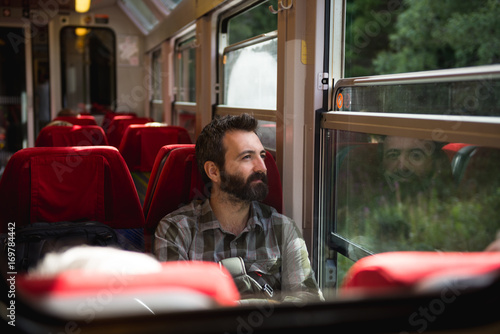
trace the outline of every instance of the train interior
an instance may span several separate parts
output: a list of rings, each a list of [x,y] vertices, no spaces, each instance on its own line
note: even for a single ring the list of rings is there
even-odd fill
[[[340,19],[330,23],[325,17],[337,17],[338,8],[353,1],[257,0],[93,0],[83,14],[75,11],[76,0],[5,0],[0,3],[0,222],[2,285],[0,303],[3,330],[14,333],[277,333],[301,330],[320,332],[419,333],[499,333],[500,253],[483,251],[499,230],[500,165],[499,94],[500,70],[497,59],[491,64],[481,64],[472,72],[436,68],[424,74],[345,78],[333,61],[323,66],[323,50],[314,50],[329,37],[315,32],[322,23],[334,32]],[[30,275],[42,255],[85,243],[78,235],[47,244],[36,232],[57,225],[59,230],[92,230],[99,246],[117,248],[151,258],[155,228],[162,217],[194,199],[206,199],[209,193],[197,168],[194,146],[201,129],[216,115],[250,112],[259,118],[259,135],[267,152],[266,163],[270,191],[264,202],[299,221],[325,301],[288,303],[240,303],[239,294],[229,274],[214,263],[166,263],[147,269],[147,258],[127,258],[133,271],[117,274],[70,269],[51,275]],[[389,171],[404,150],[410,145],[411,164],[418,165],[427,157],[432,157],[432,179],[410,187],[402,171]],[[253,24],[246,10],[249,4],[264,17],[262,26],[250,33],[240,27]],[[467,99],[467,92],[476,92],[475,99]]]

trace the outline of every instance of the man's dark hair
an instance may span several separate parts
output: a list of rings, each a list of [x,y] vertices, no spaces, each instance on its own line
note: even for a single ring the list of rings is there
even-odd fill
[[[222,169],[225,163],[226,148],[221,144],[225,134],[230,131],[238,130],[252,132],[256,133],[258,122],[254,117],[248,114],[242,114],[237,116],[229,115],[214,118],[210,123],[206,125],[198,137],[196,143],[196,157],[199,170],[205,183],[211,182],[204,169],[205,162],[209,161],[213,161],[219,169]]]

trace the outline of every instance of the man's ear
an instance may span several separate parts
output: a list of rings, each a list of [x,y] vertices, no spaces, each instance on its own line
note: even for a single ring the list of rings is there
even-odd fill
[[[220,182],[220,171],[216,164],[212,161],[206,161],[204,165],[204,168],[205,172],[212,182]]]

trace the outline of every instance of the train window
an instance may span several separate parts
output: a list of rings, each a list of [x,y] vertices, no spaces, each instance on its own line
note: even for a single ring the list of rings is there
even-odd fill
[[[178,125],[186,128],[190,134],[191,138],[194,142],[196,114],[196,52],[197,42],[196,37],[190,34],[177,40],[175,44],[174,75],[174,92],[175,98],[173,110],[173,121],[175,125]]]
[[[62,106],[77,111],[89,111],[95,107],[112,109],[116,100],[116,73],[115,36],[112,30],[105,28],[96,28],[67,26],[63,28],[60,33],[61,55]]]
[[[320,271],[325,289],[337,285],[354,261],[371,254],[396,250],[445,251],[481,251],[492,241],[500,226],[500,211],[494,203],[500,199],[500,176],[495,172],[500,162],[498,98],[493,92],[497,90],[500,73],[500,66],[481,66],[467,69],[453,69],[392,76],[379,76],[355,79],[342,79],[337,82],[335,97],[335,110],[323,115],[324,141],[323,164],[323,229],[321,237],[326,245],[325,254],[331,253],[321,260]],[[335,270],[338,276],[327,275],[328,270]]]
[[[277,16],[269,11],[269,6],[277,6],[277,1],[256,1],[250,7],[245,3],[232,9],[224,14],[221,19],[219,41],[220,59],[220,95],[219,104],[216,109],[216,114],[239,114],[245,112],[252,114],[259,120],[259,127],[258,131],[264,145],[274,156],[276,152],[276,118],[277,96],[277,55],[278,51]]]
[[[273,14],[269,11],[269,6],[273,6],[277,9],[277,0],[267,1],[261,4],[251,8],[230,18],[227,22],[227,26],[228,44],[230,45],[273,31],[277,30],[277,16]]]
[[[472,76],[466,80],[460,80],[443,83],[434,82],[405,84],[400,83],[392,85],[384,83],[384,77],[374,77],[359,80],[365,85],[351,85],[348,79],[339,81],[342,88],[338,89],[335,98],[335,110],[348,111],[378,112],[419,114],[490,116],[500,116],[500,98],[496,93],[500,88],[500,80],[491,75],[491,66],[475,67],[474,76],[482,75],[480,79]],[[397,76],[392,76],[394,81],[403,77]],[[406,75],[404,80],[408,80],[412,76]]]
[[[169,14],[182,0],[153,0],[153,3],[157,5],[165,14]]]
[[[24,62],[26,51],[26,47],[25,43],[19,43],[17,48],[11,47],[14,43],[9,43],[9,39],[14,37],[24,41],[24,31],[20,28],[14,28],[0,27],[0,76],[1,80],[0,89],[0,178],[11,155],[25,146],[27,141],[26,115],[25,111],[26,107],[26,68]]]
[[[149,7],[147,3],[143,1],[121,0],[119,3],[124,11],[128,14],[131,19],[133,19],[140,29],[146,34],[155,28],[159,24],[159,20],[153,11],[153,8]]]
[[[497,63],[500,58],[497,37],[500,33],[500,29],[497,20],[500,14],[500,7],[496,1],[483,0],[475,2],[473,7],[468,0],[447,2],[426,0],[422,1],[372,1],[346,0],[345,57],[345,77],[352,77],[381,74],[410,72],[490,64]]]
[[[276,110],[277,74],[277,15],[272,14],[268,7],[276,1],[265,1],[253,7],[237,8],[226,15],[221,24],[221,38],[220,43],[223,48],[222,57],[222,80],[223,92],[222,104],[234,107],[240,107]]]
[[[261,120],[259,120],[259,124],[258,133],[262,143],[265,149],[269,151],[274,155],[276,151],[276,122]]]
[[[151,116],[154,120],[159,122],[163,122],[163,105],[162,82],[162,55],[161,48],[152,52],[151,59],[152,68],[151,83],[152,94],[151,95]]]
[[[237,107],[245,107],[265,109],[276,109],[277,75],[277,33],[271,33],[254,38],[245,43],[239,44],[226,48],[223,55],[224,75],[224,104]]]
[[[332,192],[326,195],[331,209],[328,240],[329,246],[340,254],[338,269],[339,281],[353,262],[369,254],[391,251],[411,250],[428,251],[482,251],[492,241],[500,226],[500,209],[494,204],[500,200],[500,177],[496,171],[500,158],[500,149],[466,143],[442,142],[427,138],[418,138],[399,135],[382,135],[339,130],[327,130],[326,137],[328,156],[325,161],[331,168],[332,173],[324,181],[331,185]]]

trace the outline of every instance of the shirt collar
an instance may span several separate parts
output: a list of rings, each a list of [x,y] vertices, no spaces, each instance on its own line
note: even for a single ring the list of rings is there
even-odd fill
[[[211,207],[210,203],[207,198],[201,205],[201,215],[200,215],[198,227],[201,232],[212,229],[222,228],[213,211]],[[264,230],[263,218],[264,219],[262,211],[258,202],[257,201],[253,201],[250,206],[250,212],[248,221],[245,230],[253,230],[257,226]]]

